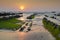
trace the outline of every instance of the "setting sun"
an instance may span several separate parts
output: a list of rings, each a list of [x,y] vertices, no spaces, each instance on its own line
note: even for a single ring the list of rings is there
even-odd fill
[[[20,6],[20,10],[24,10],[24,6]]]

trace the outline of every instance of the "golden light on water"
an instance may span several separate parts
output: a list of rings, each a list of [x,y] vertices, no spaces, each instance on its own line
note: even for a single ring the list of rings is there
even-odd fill
[[[20,6],[20,10],[24,10],[24,6]]]
[[[25,19],[22,17],[19,19],[23,21]]]

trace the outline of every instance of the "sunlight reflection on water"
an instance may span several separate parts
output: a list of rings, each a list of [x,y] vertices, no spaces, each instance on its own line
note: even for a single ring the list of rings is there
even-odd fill
[[[19,36],[18,34],[20,40],[24,40],[26,33],[24,32],[18,32]]]

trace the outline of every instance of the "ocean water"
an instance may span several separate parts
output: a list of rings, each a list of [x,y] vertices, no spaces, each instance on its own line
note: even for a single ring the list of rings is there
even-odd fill
[[[56,16],[53,14],[55,13],[44,13],[46,14],[39,13],[41,14],[37,14],[34,20],[35,21],[39,22],[40,19],[41,21],[40,16],[41,18],[45,15],[48,15],[50,19],[51,15],[52,16],[55,16],[56,18],[57,19],[51,19],[52,20],[56,23],[60,25],[60,16]],[[33,14],[34,13],[23,13],[23,18],[27,19],[25,18],[27,17]]]

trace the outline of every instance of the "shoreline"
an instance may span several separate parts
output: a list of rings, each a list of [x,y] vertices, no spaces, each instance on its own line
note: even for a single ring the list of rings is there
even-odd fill
[[[0,32],[15,32],[12,30],[4,29],[0,29]]]

